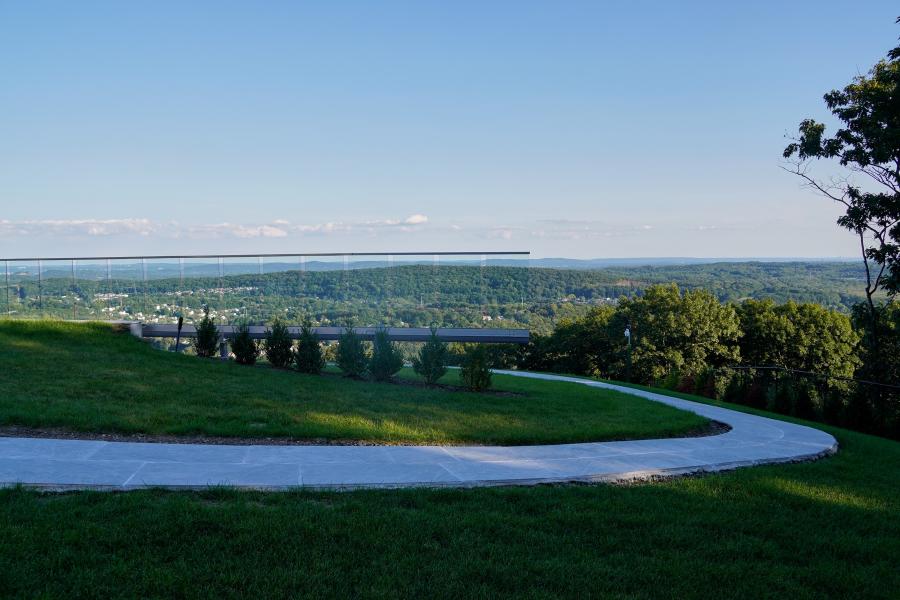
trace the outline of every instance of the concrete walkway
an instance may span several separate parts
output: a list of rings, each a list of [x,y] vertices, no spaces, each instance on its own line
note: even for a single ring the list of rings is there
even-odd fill
[[[615,390],[687,410],[732,426],[731,431],[721,435],[691,438],[509,447],[337,446],[212,445],[116,442],[22,438],[0,438],[0,486],[18,484],[55,489],[84,488],[127,490],[147,487],[198,488],[210,486],[233,486],[265,489],[436,486],[473,486],[582,481],[624,481],[682,474],[725,470],[752,465],[813,459],[835,452],[838,444],[831,435],[815,429],[625,387],[568,377],[520,372],[497,371],[503,374],[561,381]]]

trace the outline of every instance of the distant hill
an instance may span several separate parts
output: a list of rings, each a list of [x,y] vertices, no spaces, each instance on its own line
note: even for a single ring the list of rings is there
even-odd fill
[[[379,259],[351,259],[345,264],[341,256],[326,260],[311,257],[301,262],[299,258],[290,261],[276,257],[258,261],[254,259],[226,259],[220,264],[214,259],[186,259],[182,265],[171,259],[145,261],[143,267],[139,261],[112,261],[109,268],[112,277],[141,279],[145,276],[150,279],[189,277],[270,273],[298,270],[315,272],[372,269],[415,265],[432,266],[436,264],[443,266],[481,266],[480,259],[440,257],[436,261],[430,254],[415,258],[400,256],[388,261],[387,257]],[[573,259],[569,258],[538,258],[532,259],[495,257],[484,260],[485,266],[497,266],[581,270],[594,270],[614,268],[671,267],[729,264],[749,264],[772,265],[779,264],[840,265],[857,262],[857,259],[843,258],[718,258],[662,257]],[[102,261],[81,261],[74,266],[79,279],[104,279],[107,275],[107,264]],[[73,275],[71,261],[51,261],[43,262],[42,275],[46,278],[69,278]],[[12,277],[37,277],[38,264],[34,262],[10,262],[9,266]]]
[[[551,268],[582,269],[593,269],[613,267],[670,266],[699,265],[725,263],[809,263],[813,264],[826,263],[839,263],[855,261],[857,259],[841,258],[826,258],[816,259],[787,257],[783,258],[707,258],[685,257],[643,257],[639,258],[604,258],[586,259],[552,258],[530,259],[530,265]]]
[[[113,268],[107,283],[105,265],[79,265],[75,287],[70,272],[45,269],[41,288],[45,295],[64,294],[73,290],[86,297],[119,290],[152,295],[223,288],[252,288],[254,296],[294,298],[309,297],[322,300],[383,302],[426,303],[502,305],[523,303],[541,305],[563,302],[592,303],[611,301],[623,295],[638,294],[649,285],[673,282],[686,289],[707,289],[723,301],[739,301],[746,298],[771,298],[776,301],[812,302],[845,311],[862,299],[864,271],[857,262],[722,262],[690,264],[600,266],[600,261],[576,261],[568,259],[541,259],[509,266],[497,261],[488,262],[484,267],[462,262],[447,263],[399,264],[390,268],[371,260],[369,268],[342,269],[331,263],[310,262],[304,265],[279,263],[264,264],[262,274],[257,264],[226,265],[220,273],[217,265],[185,265],[183,278],[177,264],[148,265],[146,285],[138,266]],[[36,272],[14,271],[10,284],[27,297],[39,295]]]

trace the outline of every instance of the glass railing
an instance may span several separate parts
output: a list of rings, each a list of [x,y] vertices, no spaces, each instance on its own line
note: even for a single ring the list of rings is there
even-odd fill
[[[164,324],[177,322],[179,315],[188,324],[200,321],[206,309],[219,324],[270,324],[276,317],[295,325],[308,318],[315,325],[331,326],[454,327],[527,327],[537,305],[530,285],[529,252],[400,253],[389,254],[361,253],[233,255],[0,259],[4,280],[0,300],[0,314],[13,318],[56,318],[80,320],[122,320]]]

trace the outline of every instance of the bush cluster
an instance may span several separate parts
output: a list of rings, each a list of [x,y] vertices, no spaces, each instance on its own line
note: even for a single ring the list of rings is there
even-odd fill
[[[312,328],[311,322],[307,317],[302,324],[298,342],[295,348],[288,327],[278,318],[266,332],[265,338],[261,344],[252,339],[248,323],[239,324],[231,341],[231,347],[236,363],[243,365],[254,365],[261,352],[275,368],[287,368],[294,364],[297,371],[309,374],[321,374],[326,363],[325,353],[318,337]],[[335,350],[330,346],[338,366],[346,376],[356,378],[370,377],[373,381],[390,381],[403,368],[403,357],[399,346],[390,340],[387,329],[382,328],[375,333],[370,352],[366,352],[366,345],[359,334],[351,326],[342,332]],[[430,385],[436,384],[446,373],[451,356],[450,347],[437,336],[437,330],[433,327],[428,341],[423,344],[412,361],[414,370]],[[483,391],[491,386],[491,357],[487,345],[469,344],[456,349],[460,352],[461,378],[465,386],[472,391]],[[218,342],[218,332],[207,311],[203,320],[198,326],[198,348],[206,344],[203,356],[213,356]]]

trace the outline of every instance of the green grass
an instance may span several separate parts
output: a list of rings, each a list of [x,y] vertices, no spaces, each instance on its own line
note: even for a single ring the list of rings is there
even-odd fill
[[[261,493],[219,489],[202,492],[139,491],[123,493],[86,492],[57,494],[17,489],[0,490],[0,594],[4,597],[141,597],[492,598],[605,597],[650,598],[898,598],[900,573],[900,443],[815,424],[836,436],[842,448],[835,456],[811,463],[757,467],[716,475],[629,486],[580,485],[477,489]],[[165,365],[196,365],[189,358],[165,355]],[[123,336],[114,341],[131,354],[135,343]],[[203,368],[229,374],[225,366],[204,363]],[[260,371],[259,377],[298,376]],[[3,325],[4,340],[16,339]],[[781,417],[732,405],[734,409]],[[3,384],[4,404],[11,385]]]
[[[622,487],[605,485],[491,489],[264,493],[229,491],[44,494],[20,489],[0,491],[0,590],[9,597],[384,597],[551,597],[896,598],[900,585],[900,443],[825,427],[838,438],[842,448],[836,456],[812,463],[749,468],[725,474]]]
[[[616,392],[591,389],[575,384],[495,376],[495,387],[521,395],[503,396],[350,380],[334,375],[317,377],[263,367],[254,368],[159,351],[125,333],[112,331],[108,325],[36,321],[0,321],[0,425],[67,428],[75,431],[245,437],[284,437],[419,444],[440,443],[530,444],[667,437],[702,427],[707,421],[697,415]],[[457,374],[452,371],[444,379],[453,384]]]

